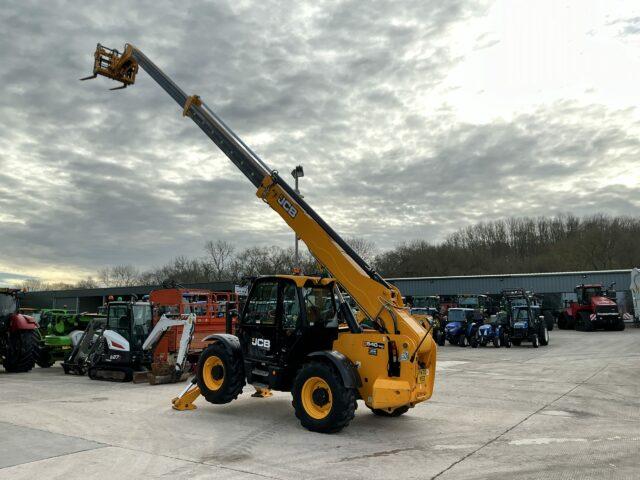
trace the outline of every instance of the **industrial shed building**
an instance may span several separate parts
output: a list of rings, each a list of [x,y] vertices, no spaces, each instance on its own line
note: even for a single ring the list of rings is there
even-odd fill
[[[476,294],[499,295],[503,289],[522,288],[543,296],[545,300],[554,304],[556,308],[560,307],[564,300],[574,299],[574,286],[584,283],[599,283],[608,286],[614,283],[618,296],[618,302],[623,311],[631,311],[630,277],[631,269],[618,270],[491,275],[436,277],[392,278],[388,280],[397,286],[404,296],[433,295],[450,296],[460,294]],[[146,286],[31,292],[25,294],[21,305],[32,308],[64,308],[80,312],[87,311],[94,312],[111,296],[127,299],[136,294],[139,298],[162,286]],[[230,281],[209,283],[187,284],[184,288],[203,288],[219,291],[233,291],[234,283]]]
[[[45,308],[62,308],[78,312],[96,312],[99,306],[103,305],[109,296],[120,297],[126,300],[134,295],[140,298],[154,290],[164,288],[158,284],[151,286],[141,286],[87,289],[62,290],[56,291],[28,292],[23,295],[21,302],[23,307],[40,309]],[[233,291],[235,283],[228,281],[190,284],[183,285],[184,288],[203,289],[218,291]]]
[[[556,308],[560,307],[565,300],[575,299],[574,288],[578,284],[600,283],[606,286],[615,284],[614,288],[617,292],[618,302],[623,311],[629,311],[631,303],[630,283],[631,279],[631,269],[616,270],[515,274],[464,276],[436,277],[394,278],[388,280],[397,286],[404,296],[435,295],[450,296],[460,294],[476,294],[499,295],[503,289],[521,288],[541,295],[550,302],[554,303]]]
[[[468,293],[499,294],[503,289],[522,288],[539,293],[571,293],[577,284],[600,283],[606,286],[615,283],[615,290],[629,290],[631,269],[627,270],[615,270],[572,272],[537,273],[519,274],[491,275],[432,277],[395,278],[387,279],[397,286],[401,291],[403,295],[451,295]]]

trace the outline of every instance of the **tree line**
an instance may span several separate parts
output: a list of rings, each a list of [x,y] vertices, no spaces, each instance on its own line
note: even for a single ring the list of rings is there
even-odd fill
[[[571,215],[561,215],[556,217],[514,218],[484,222],[463,228],[449,235],[441,243],[419,240],[401,244],[389,250],[380,252],[373,242],[360,238],[346,239],[352,248],[385,277],[466,275],[564,271],[597,270],[628,268],[640,264],[640,217],[597,215],[581,218]],[[49,284],[36,280],[28,280],[21,286],[33,290],[130,286],[139,285],[159,285],[168,279],[182,284],[232,280],[236,282],[247,276],[291,272],[298,266],[305,273],[320,272],[322,268],[303,247],[297,263],[293,248],[272,246],[238,249],[229,242],[220,240],[206,242],[203,256],[198,258],[176,257],[165,265],[147,270],[141,270],[132,265],[117,265],[100,269],[96,273],[74,284]]]
[[[479,223],[456,231],[439,244],[418,240],[398,246],[377,256],[375,265],[382,275],[389,277],[418,276],[437,276],[595,270],[630,268],[640,263],[640,218],[621,216],[613,217],[600,214],[582,218],[571,215],[561,215],[556,217],[512,218]]]

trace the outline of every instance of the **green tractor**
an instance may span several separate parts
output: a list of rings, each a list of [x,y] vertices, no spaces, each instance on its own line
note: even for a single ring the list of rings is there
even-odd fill
[[[56,361],[63,360],[68,356],[86,328],[93,318],[100,316],[100,314],[90,313],[70,313],[65,310],[46,310],[41,313],[41,335],[42,339],[39,353],[37,363],[41,368],[50,368]]]

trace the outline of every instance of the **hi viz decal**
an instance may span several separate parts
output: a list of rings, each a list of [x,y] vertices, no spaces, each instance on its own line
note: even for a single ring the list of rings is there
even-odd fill
[[[265,349],[266,350],[270,350],[270,340],[268,339],[256,338],[252,338],[251,340],[251,344],[256,347]]]
[[[289,215],[294,219],[297,214],[297,210],[288,199],[281,195],[278,199],[278,202]]]

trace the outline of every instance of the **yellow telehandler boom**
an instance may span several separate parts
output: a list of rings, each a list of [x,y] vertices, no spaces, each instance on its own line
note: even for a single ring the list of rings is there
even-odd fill
[[[429,330],[424,328],[412,317],[404,306],[399,289],[387,282],[372,268],[273,170],[269,167],[196,95],[188,96],[142,52],[131,44],[126,44],[122,53],[98,44],[95,54],[93,74],[88,79],[100,75],[121,82],[123,88],[134,84],[139,67],[146,71],[181,107],[183,115],[191,118],[257,188],[256,195],[277,212],[305,244],[313,255],[330,273],[334,280],[306,277],[291,280],[286,276],[287,281],[294,281],[299,289],[312,285],[326,286],[333,282],[346,291],[356,303],[367,322],[358,322],[347,308],[342,310],[341,323],[348,328],[340,327],[332,346],[334,352],[339,352],[357,371],[357,395],[372,409],[391,414],[428,399],[432,395],[435,373],[436,347]],[[329,388],[319,384],[306,390],[318,401],[323,403],[328,397],[317,393],[318,389]],[[273,381],[260,383],[247,374],[247,381],[255,385],[273,385]],[[220,382],[213,375],[208,388],[220,388]],[[198,379],[198,386],[206,388],[204,380]],[[213,362],[213,370],[219,374],[227,367],[216,370]],[[213,341],[223,342],[227,341],[219,337]],[[315,405],[309,399],[310,408]]]

